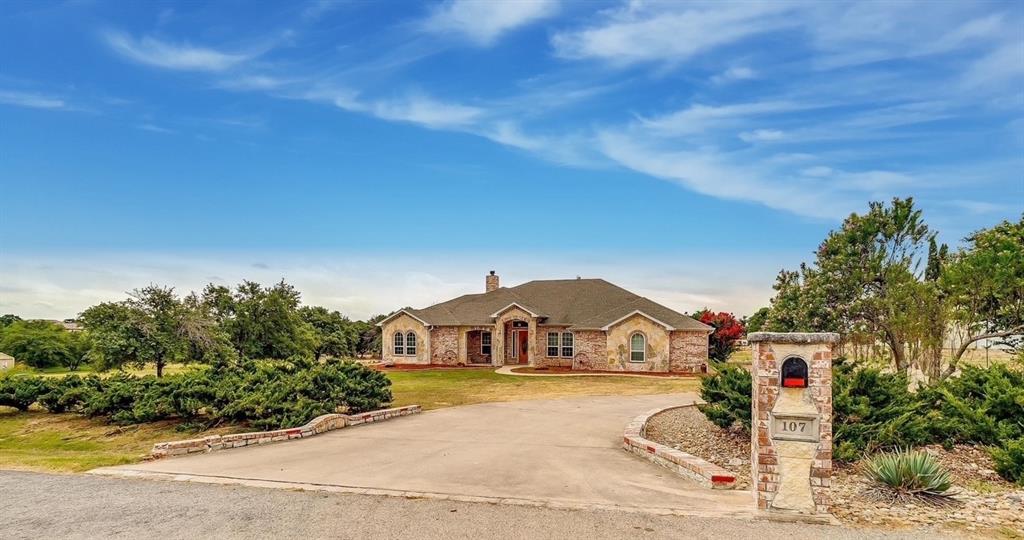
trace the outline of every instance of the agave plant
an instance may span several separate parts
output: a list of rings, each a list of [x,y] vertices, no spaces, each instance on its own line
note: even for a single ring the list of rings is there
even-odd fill
[[[891,452],[883,452],[869,458],[863,466],[863,474],[869,479],[876,483],[881,492],[886,492],[896,501],[916,497],[939,499],[951,496],[952,483],[951,476],[933,456],[925,451],[898,449]]]

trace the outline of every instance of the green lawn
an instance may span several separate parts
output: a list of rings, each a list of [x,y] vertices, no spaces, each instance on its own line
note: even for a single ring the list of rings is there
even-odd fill
[[[50,414],[36,411],[25,413],[0,407],[0,469],[26,469],[65,472],[81,472],[97,467],[139,462],[156,442],[191,438],[242,430],[234,425],[199,433],[193,431],[179,431],[175,422],[163,422],[121,427],[71,414]],[[636,377],[527,377],[500,375],[489,369],[435,369],[408,371],[390,371],[386,374],[393,382],[394,406],[420,404],[426,409],[485,402],[551,398],[585,395],[630,395],[695,391],[700,383],[697,379],[640,378]],[[177,370],[192,369],[186,366],[174,366]]]
[[[683,379],[600,376],[533,377],[501,375],[487,368],[473,369],[452,369],[393,371],[386,372],[393,384],[392,388],[396,406],[418,404],[427,409],[486,402],[540,399],[587,395],[633,395],[696,391],[700,379],[692,378]]]

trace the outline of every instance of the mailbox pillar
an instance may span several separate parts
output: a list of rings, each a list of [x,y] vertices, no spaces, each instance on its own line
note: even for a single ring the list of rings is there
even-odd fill
[[[747,336],[752,348],[752,481],[757,510],[768,513],[768,517],[785,515],[827,518],[829,512],[832,462],[832,351],[839,338],[837,333],[779,333],[757,332]]]

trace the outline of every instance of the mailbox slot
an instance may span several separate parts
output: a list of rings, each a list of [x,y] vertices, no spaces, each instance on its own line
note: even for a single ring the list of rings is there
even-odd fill
[[[781,372],[781,386],[787,388],[806,388],[808,385],[808,369],[806,361],[798,357],[792,357],[785,360],[782,365]]]

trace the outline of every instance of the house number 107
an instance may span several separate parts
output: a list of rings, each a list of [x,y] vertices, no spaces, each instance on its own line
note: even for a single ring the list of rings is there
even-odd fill
[[[787,432],[795,432],[799,430],[800,433],[806,432],[807,422],[786,421],[781,422],[782,431]]]

